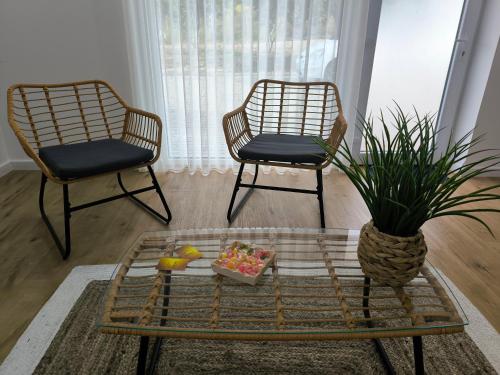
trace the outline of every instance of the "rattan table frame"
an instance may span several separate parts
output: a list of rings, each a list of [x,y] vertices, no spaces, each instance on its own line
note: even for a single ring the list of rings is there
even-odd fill
[[[382,338],[412,337],[416,374],[424,374],[424,361],[422,347],[422,336],[463,332],[466,322],[431,269],[426,265],[416,280],[401,288],[392,288],[378,285],[362,274],[355,257],[355,251],[358,232],[343,230],[318,230],[262,228],[258,229],[215,229],[144,233],[134,244],[125,256],[112,281],[102,307],[102,318],[98,325],[103,333],[141,335],[137,373],[154,373],[163,338],[226,340],[288,341],[373,339],[388,373],[395,372],[380,340]],[[267,272],[267,277],[258,293],[245,293],[244,287],[220,275],[214,275],[205,283],[191,283],[191,279],[201,276],[198,280],[204,281],[210,273],[207,266],[192,265],[185,271],[156,271],[154,267],[160,256],[171,255],[178,245],[192,243],[206,253],[205,263],[215,258],[217,252],[235,239],[266,245],[278,254],[273,265]],[[235,288],[247,297],[235,306],[225,302],[225,288]],[[330,298],[326,305],[302,305],[291,301],[315,298]],[[143,295],[143,303],[127,305],[130,298],[140,288],[150,292]],[[291,319],[296,311],[306,311],[307,318]],[[244,306],[255,295],[260,295],[259,304]],[[177,316],[179,310],[191,310],[188,317]],[[152,349],[148,350],[150,337],[158,338]],[[205,306],[195,298],[208,298],[211,302]],[[267,297],[275,301],[271,306],[264,305]],[[203,288],[212,288],[212,294],[202,294]],[[190,294],[174,293],[186,287]],[[287,292],[307,288],[307,293]],[[267,318],[261,318],[258,313],[268,313]],[[179,299],[189,303],[175,305]],[[388,304],[377,306],[378,300]],[[353,293],[358,287],[363,293]],[[237,328],[231,328],[231,324],[237,324]],[[201,315],[196,315],[196,311],[202,311]],[[256,314],[248,317],[246,313]]]

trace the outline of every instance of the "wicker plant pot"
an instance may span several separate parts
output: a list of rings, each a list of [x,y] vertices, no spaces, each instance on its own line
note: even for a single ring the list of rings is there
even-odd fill
[[[360,264],[365,275],[382,284],[394,287],[402,286],[416,277],[425,260],[427,249],[423,234],[420,229],[416,235],[409,237],[401,237],[389,235],[381,232],[373,225],[373,221],[370,221],[362,227],[357,251]]]

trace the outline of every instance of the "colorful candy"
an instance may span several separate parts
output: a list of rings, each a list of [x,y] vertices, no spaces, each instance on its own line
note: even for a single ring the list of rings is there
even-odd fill
[[[265,265],[265,261],[270,255],[269,251],[259,248],[252,244],[249,245],[238,241],[235,241],[223,251],[220,253],[218,258],[215,263],[220,266],[232,270],[236,270],[243,274],[253,276],[257,275]]]

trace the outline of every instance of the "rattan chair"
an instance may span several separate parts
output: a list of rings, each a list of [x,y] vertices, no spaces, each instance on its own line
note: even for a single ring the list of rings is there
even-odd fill
[[[39,199],[39,207],[42,216],[64,260],[70,255],[71,248],[70,219],[71,213],[75,211],[128,196],[158,219],[168,224],[171,219],[171,213],[151,166],[160,156],[162,127],[161,120],[157,115],[129,107],[107,82],[99,81],[82,81],[73,83],[57,84],[18,84],[10,87],[7,94],[9,123],[27,155],[33,159],[42,172]],[[75,206],[70,206],[68,185],[81,180],[116,172],[118,183],[123,193],[95,201]],[[63,186],[65,243],[64,247],[44,210],[44,195],[47,179]],[[152,179],[152,185],[144,188],[128,191],[123,184],[120,172],[127,169],[147,167]],[[166,217],[141,201],[134,195],[155,189],[167,213]]]
[[[271,80],[260,80],[254,84],[244,103],[238,108],[223,117],[223,127],[228,148],[233,159],[241,163],[233,191],[227,215],[228,222],[232,222],[255,188],[312,194],[316,194],[319,201],[321,226],[325,227],[323,200],[323,191],[322,170],[333,161],[314,140],[317,137],[322,137],[336,150],[343,138],[347,127],[343,114],[337,87],[334,83],[324,82],[297,83]],[[256,184],[259,164],[272,166],[316,170],[317,180],[317,190],[309,190]],[[255,174],[251,184],[242,183],[241,178],[245,164],[255,164]],[[233,207],[239,187],[250,188],[233,212]]]

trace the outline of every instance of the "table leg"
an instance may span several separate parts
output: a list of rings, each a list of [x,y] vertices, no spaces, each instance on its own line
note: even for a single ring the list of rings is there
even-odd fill
[[[140,346],[138,359],[137,372],[138,375],[153,374],[156,368],[163,340],[162,337],[157,337],[155,341],[154,346],[151,353],[151,357],[149,361],[149,366],[147,366],[147,358],[149,343],[149,336],[141,336]],[[167,271],[164,281],[166,285],[164,286],[163,293],[165,296],[163,299],[163,307],[168,307],[169,303],[170,288],[171,278],[171,271]],[[160,326],[165,326],[167,321],[166,319],[160,319]],[[168,312],[168,309],[163,309],[161,313],[162,316],[167,316]]]
[[[140,347],[138,356],[137,371],[136,370],[137,375],[142,375],[146,374],[146,370],[147,358],[149,342],[149,337],[147,336],[141,336],[140,341]]]
[[[415,374],[418,375],[424,375],[424,363],[423,352],[422,337],[420,336],[413,336],[413,348],[414,354],[415,370]]]
[[[415,375],[424,375],[424,363],[422,341],[422,336],[413,336],[413,346],[415,369]],[[386,352],[380,339],[374,339],[378,352],[383,362],[386,369],[389,374],[394,374],[396,373],[392,364]],[[369,300],[371,281],[369,277],[364,277],[363,297],[363,301],[364,315],[367,319],[371,317],[369,309]],[[367,324],[369,328],[373,327],[372,321],[368,321]]]
[[[380,339],[376,338],[375,337],[374,341],[376,345],[377,351],[379,355],[388,374],[392,375],[396,374],[395,370],[390,360]],[[371,279],[365,276],[364,280],[363,295],[363,310],[365,318],[367,319],[371,318],[369,307],[369,297],[370,293]],[[372,329],[373,325],[372,320],[368,320],[367,323],[368,327]]]
[[[155,342],[153,350],[150,361],[150,365],[148,371],[149,374],[153,374],[156,368],[159,357],[160,351],[163,341],[163,337],[158,337]],[[169,303],[169,299],[171,278],[171,271],[167,271],[165,278],[165,284],[164,288],[163,293],[166,297],[163,298],[163,307],[168,307]],[[167,321],[166,319],[160,319],[160,326],[165,326]],[[166,317],[168,314],[168,309],[163,309],[161,315]]]

